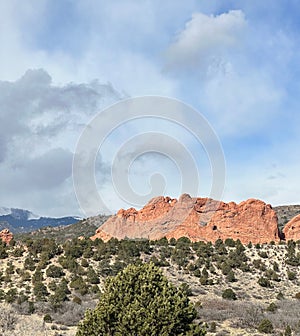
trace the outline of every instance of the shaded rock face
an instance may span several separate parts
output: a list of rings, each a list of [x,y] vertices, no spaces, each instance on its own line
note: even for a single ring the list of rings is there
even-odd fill
[[[285,226],[283,230],[284,237],[286,241],[291,240],[292,240],[296,241],[300,239],[300,215],[297,215],[288,222]]]
[[[147,238],[153,240],[159,239],[166,236],[169,239],[173,237],[177,239],[184,236],[188,237],[193,241],[215,241],[220,238],[224,240],[227,238],[240,239],[242,243],[263,243],[272,241],[279,242],[279,235],[277,223],[277,215],[271,206],[259,200],[250,199],[239,204],[232,202],[228,203],[220,202],[206,198],[192,198],[188,195],[184,193],[178,200],[167,197],[160,196],[153,199],[143,208],[139,211],[133,208],[126,210],[120,209],[117,214],[109,218],[96,232],[92,239],[100,238],[106,241],[113,237],[120,239],[129,238]]]
[[[0,231],[0,239],[7,244],[11,243],[10,242],[13,238],[13,234],[7,229],[2,229],[4,230]]]

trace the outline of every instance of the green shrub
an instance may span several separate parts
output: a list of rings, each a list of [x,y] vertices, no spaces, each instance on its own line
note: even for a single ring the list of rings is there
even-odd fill
[[[273,302],[271,303],[270,303],[266,310],[270,312],[275,312],[278,308],[278,306]]]
[[[27,271],[21,270],[24,271],[20,274],[21,276],[22,281],[30,281],[31,279],[31,274]]]
[[[236,243],[232,238],[227,238],[225,241],[225,245],[229,247],[235,247]]]
[[[12,254],[14,257],[22,257],[25,251],[23,247],[19,247],[21,248],[15,248]]]
[[[44,315],[43,319],[45,323],[51,323],[52,322],[52,318],[49,314],[45,314],[47,315]]]
[[[83,321],[79,324],[76,336],[117,335],[137,335],[141,336],[156,335],[200,335],[205,335],[206,332],[192,322],[198,314],[186,295],[182,290],[175,287],[163,276],[161,271],[152,263],[148,264],[130,265],[120,272],[117,276],[107,279],[103,293],[97,306],[94,311],[88,310]]]
[[[284,298],[284,296],[282,292],[280,291],[277,295],[277,297],[276,295],[277,300],[283,300]]]
[[[182,286],[181,284],[180,288],[186,295],[187,296],[191,296],[193,295],[192,291],[190,287],[187,283],[182,283]]]
[[[5,297],[5,293],[3,289],[0,289],[0,301],[2,301]]]
[[[218,239],[215,243],[215,252],[219,255],[226,255],[228,252],[226,246],[221,239]]]
[[[64,285],[60,284],[59,285],[56,289],[54,293],[54,294],[49,297],[49,301],[54,309],[60,308],[63,302],[68,300],[67,292],[65,289]]]
[[[100,281],[99,277],[92,267],[89,267],[87,271],[87,281],[92,284],[99,284],[100,282]]]
[[[34,271],[36,267],[36,260],[34,259],[30,256],[26,258],[24,264],[24,268],[25,270]]]
[[[296,256],[294,253],[291,252],[287,254],[286,261],[285,259],[286,264],[293,266],[300,266],[300,259],[299,252]]]
[[[275,261],[273,264],[273,271],[278,272],[279,272],[279,266],[277,262]]]
[[[288,324],[285,329],[284,336],[292,336],[292,331],[290,326]]]
[[[268,254],[264,251],[261,251],[257,254],[262,258],[267,259],[268,258]]]
[[[17,290],[14,288],[10,288],[12,289],[9,289],[5,295],[5,297],[4,298],[7,303],[14,303],[12,302],[16,301],[17,297]]]
[[[87,294],[89,289],[86,283],[83,279],[82,277],[76,277],[78,278],[73,278],[75,279],[71,281],[70,286],[70,287],[75,289],[77,291],[82,295],[86,295]]]
[[[227,274],[226,279],[228,282],[233,282],[237,281],[235,277],[235,275],[233,271],[232,270]]]
[[[42,282],[44,280],[43,273],[37,268],[34,274],[33,273],[32,282],[34,284],[37,282]]]
[[[208,277],[202,276],[201,276],[199,280],[201,285],[203,285],[204,286],[209,284],[209,280]]]
[[[35,311],[35,309],[34,302],[30,301],[28,301],[28,312],[29,314],[33,314]]]
[[[80,305],[82,304],[82,300],[77,296],[74,296],[72,301],[77,304]]]
[[[222,298],[224,299],[231,300],[236,300],[237,298],[236,294],[235,293],[232,289],[228,288],[229,289],[225,289],[222,294]]]
[[[289,280],[295,280],[296,278],[296,273],[292,271],[288,270],[287,271],[287,275]]]
[[[4,259],[8,257],[7,248],[6,242],[5,244],[1,239],[0,241],[0,259]]]
[[[58,278],[64,276],[65,274],[62,268],[58,266],[54,265],[50,265],[46,271],[46,273],[47,277]]]
[[[243,262],[240,266],[239,269],[243,272],[250,272],[251,270],[251,269],[248,263],[247,262]]]
[[[280,278],[279,278],[277,273],[273,270],[272,269],[268,269],[264,272],[266,273],[264,274],[267,279],[276,281],[280,281]]]
[[[37,301],[46,301],[46,298],[49,294],[45,285],[41,282],[36,282],[33,287],[33,291]]]
[[[48,289],[52,290],[50,291],[55,291],[57,289],[57,285],[56,281],[52,280],[54,281],[49,282],[48,285]]]
[[[273,326],[270,320],[266,319],[263,319],[260,323],[257,329],[258,329],[259,332],[264,333],[272,333],[273,329]]]
[[[232,271],[232,267],[226,262],[224,262],[221,267],[221,272],[222,270],[223,275],[227,275]]]
[[[257,269],[263,271],[265,271],[266,270],[266,266],[265,265],[262,261],[261,259],[256,259],[254,260],[253,261],[253,266]]]
[[[81,260],[81,266],[84,267],[88,267],[89,265],[88,261],[84,258]]]
[[[258,284],[263,287],[270,288],[272,287],[271,282],[269,281],[270,280],[264,277],[260,277],[258,281]]]

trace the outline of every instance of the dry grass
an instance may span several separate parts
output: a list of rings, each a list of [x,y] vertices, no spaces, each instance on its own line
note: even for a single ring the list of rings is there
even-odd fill
[[[60,327],[55,325],[49,324],[44,323],[43,318],[40,316],[34,314],[29,316],[23,315],[18,315],[12,306],[8,304],[4,303],[0,303],[0,332],[1,336],[56,336],[61,335],[70,336],[74,336],[76,331],[75,328],[67,329],[62,331]]]

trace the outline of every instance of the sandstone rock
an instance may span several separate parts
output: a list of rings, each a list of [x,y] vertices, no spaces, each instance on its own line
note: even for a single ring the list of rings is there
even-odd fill
[[[7,244],[9,244],[13,238],[13,234],[7,229],[2,229],[4,230],[0,231],[0,239]]]
[[[300,239],[300,214],[290,220],[285,226],[283,230],[283,233],[286,241],[291,240],[292,240],[296,241]]]
[[[126,238],[146,238],[154,240],[164,237],[177,239],[183,236],[189,237],[193,241],[214,241],[220,238],[224,240],[227,238],[239,239],[244,243],[252,242],[255,243],[263,243],[272,241],[279,242],[279,236],[276,213],[271,206],[259,200],[251,199],[237,204],[233,202],[227,203],[221,202],[206,198],[192,198],[188,195],[184,194],[177,200],[162,196],[154,198],[143,208],[140,211],[133,208],[126,210],[122,209],[115,215],[109,218],[96,232],[92,239],[100,238],[106,241],[113,237],[120,239]]]
[[[90,238],[93,240],[97,239],[101,239],[106,242],[112,238],[114,237],[110,235],[100,229],[97,229],[95,235]]]

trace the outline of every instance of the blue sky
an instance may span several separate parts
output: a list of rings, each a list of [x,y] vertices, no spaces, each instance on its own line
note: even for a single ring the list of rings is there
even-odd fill
[[[300,29],[299,25],[300,5],[298,1],[176,1],[116,0],[112,1],[80,0],[46,0],[34,1],[0,0],[0,41],[1,45],[0,60],[0,206],[28,208],[39,214],[57,216],[71,214],[82,214],[74,193],[72,174],[72,160],[78,139],[85,126],[101,109],[125,98],[147,95],[165,96],[178,99],[199,111],[208,121],[220,139],[226,163],[226,178],[222,200],[239,202],[248,198],[260,198],[273,205],[299,203],[300,171],[299,144],[300,42]],[[153,127],[178,139],[192,152],[199,167],[201,186],[198,196],[208,196],[211,176],[209,164],[204,150],[179,128],[159,124],[154,120],[149,123],[124,126],[109,139],[98,158],[96,177],[99,189],[111,210],[131,205],[118,197],[109,181],[110,154],[118,149],[125,140],[135,134],[148,131]],[[148,179],[160,166],[167,185],[165,192],[176,198],[181,193],[178,170],[164,157],[151,155],[135,163],[129,177],[138,192],[148,194]]]

